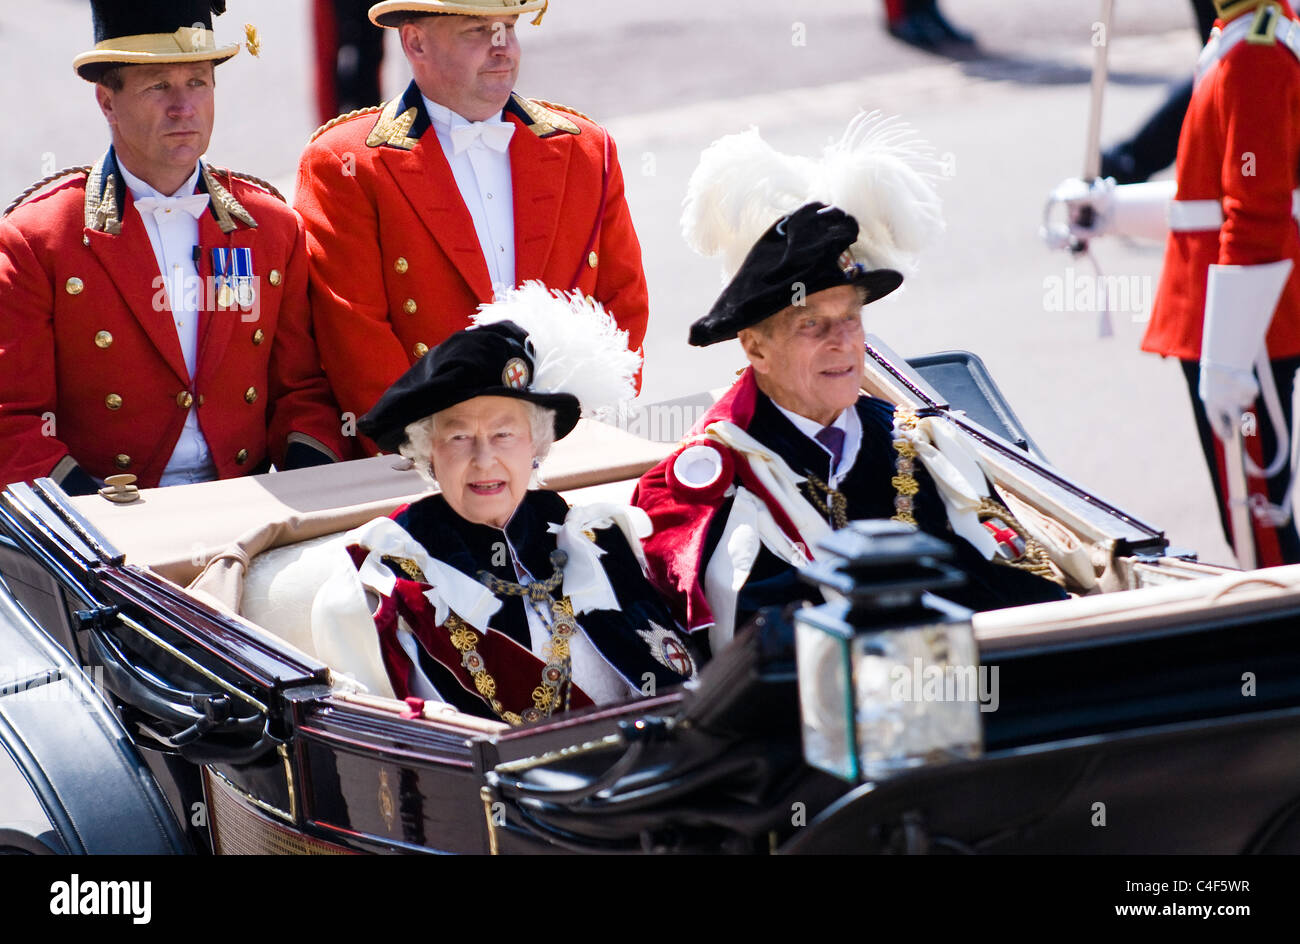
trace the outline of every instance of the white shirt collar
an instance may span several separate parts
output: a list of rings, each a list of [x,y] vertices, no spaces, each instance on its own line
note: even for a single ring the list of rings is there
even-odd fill
[[[131,173],[119,160],[118,169],[128,187],[134,200],[138,200],[145,197],[165,198],[175,196],[188,196],[194,193],[200,172],[200,164],[196,162],[195,169],[188,180],[172,194],[164,194]]]
[[[816,439],[816,434],[825,428],[822,424],[789,410],[772,400],[773,405],[803,433],[824,449],[826,448]],[[837,427],[847,434],[849,430],[846,414],[854,411],[842,410],[833,422],[827,425]]]
[[[421,95],[427,112],[436,130],[447,133],[454,128],[476,124],[499,124],[506,123],[502,112],[498,112],[481,122],[472,122],[449,108],[433,101],[426,96]]]

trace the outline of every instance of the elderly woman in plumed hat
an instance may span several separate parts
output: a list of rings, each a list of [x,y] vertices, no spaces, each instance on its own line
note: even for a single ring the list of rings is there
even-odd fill
[[[355,581],[331,581],[313,609],[314,635],[320,654],[347,672],[346,660],[374,645],[357,646],[355,618],[361,589],[367,594],[383,671],[398,698],[438,699],[468,713],[519,723],[540,720],[555,713],[660,690],[693,676],[694,665],[665,606],[644,576],[640,537],[648,533],[648,520],[640,510],[610,504],[570,509],[559,494],[529,485],[550,444],[572,432],[584,407],[594,411],[634,395],[633,380],[639,361],[609,315],[589,300],[556,294],[532,282],[480,310],[474,326],[448,338],[408,370],[361,421],[360,428],[383,448],[408,456],[440,491],[347,535]]]

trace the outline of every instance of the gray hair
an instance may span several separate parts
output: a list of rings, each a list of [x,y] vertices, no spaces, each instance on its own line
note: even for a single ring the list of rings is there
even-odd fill
[[[419,472],[430,484],[436,485],[437,481],[432,469],[430,461],[436,430],[436,415],[431,415],[405,426],[406,441],[398,448],[399,453],[412,461]],[[532,402],[523,400],[528,409],[533,456],[538,462],[545,459],[554,442],[555,422],[555,411]],[[535,472],[534,477],[540,483],[540,476]]]

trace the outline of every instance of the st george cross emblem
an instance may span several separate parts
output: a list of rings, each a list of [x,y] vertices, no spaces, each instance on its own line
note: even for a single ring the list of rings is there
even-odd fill
[[[851,250],[847,250],[839,257],[839,265],[843,273],[846,278],[852,278],[863,272],[867,271],[865,265],[856,261],[852,254]],[[872,300],[868,297],[868,301]]]
[[[685,647],[673,633],[650,620],[650,630],[637,630],[638,635],[647,643],[654,658],[661,664],[685,678],[693,678],[695,673],[694,665]]]
[[[523,390],[528,387],[529,379],[529,369],[527,363],[521,358],[516,357],[510,359],[505,365],[502,376],[503,383],[512,389]]]

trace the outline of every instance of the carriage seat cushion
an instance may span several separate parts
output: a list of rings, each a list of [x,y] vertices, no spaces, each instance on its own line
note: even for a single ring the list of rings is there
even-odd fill
[[[335,533],[263,551],[250,561],[244,579],[241,615],[279,636],[314,658],[318,658],[311,631],[312,605],[317,593],[332,571],[331,563],[343,548],[343,533]],[[346,673],[348,667],[334,667]]]

